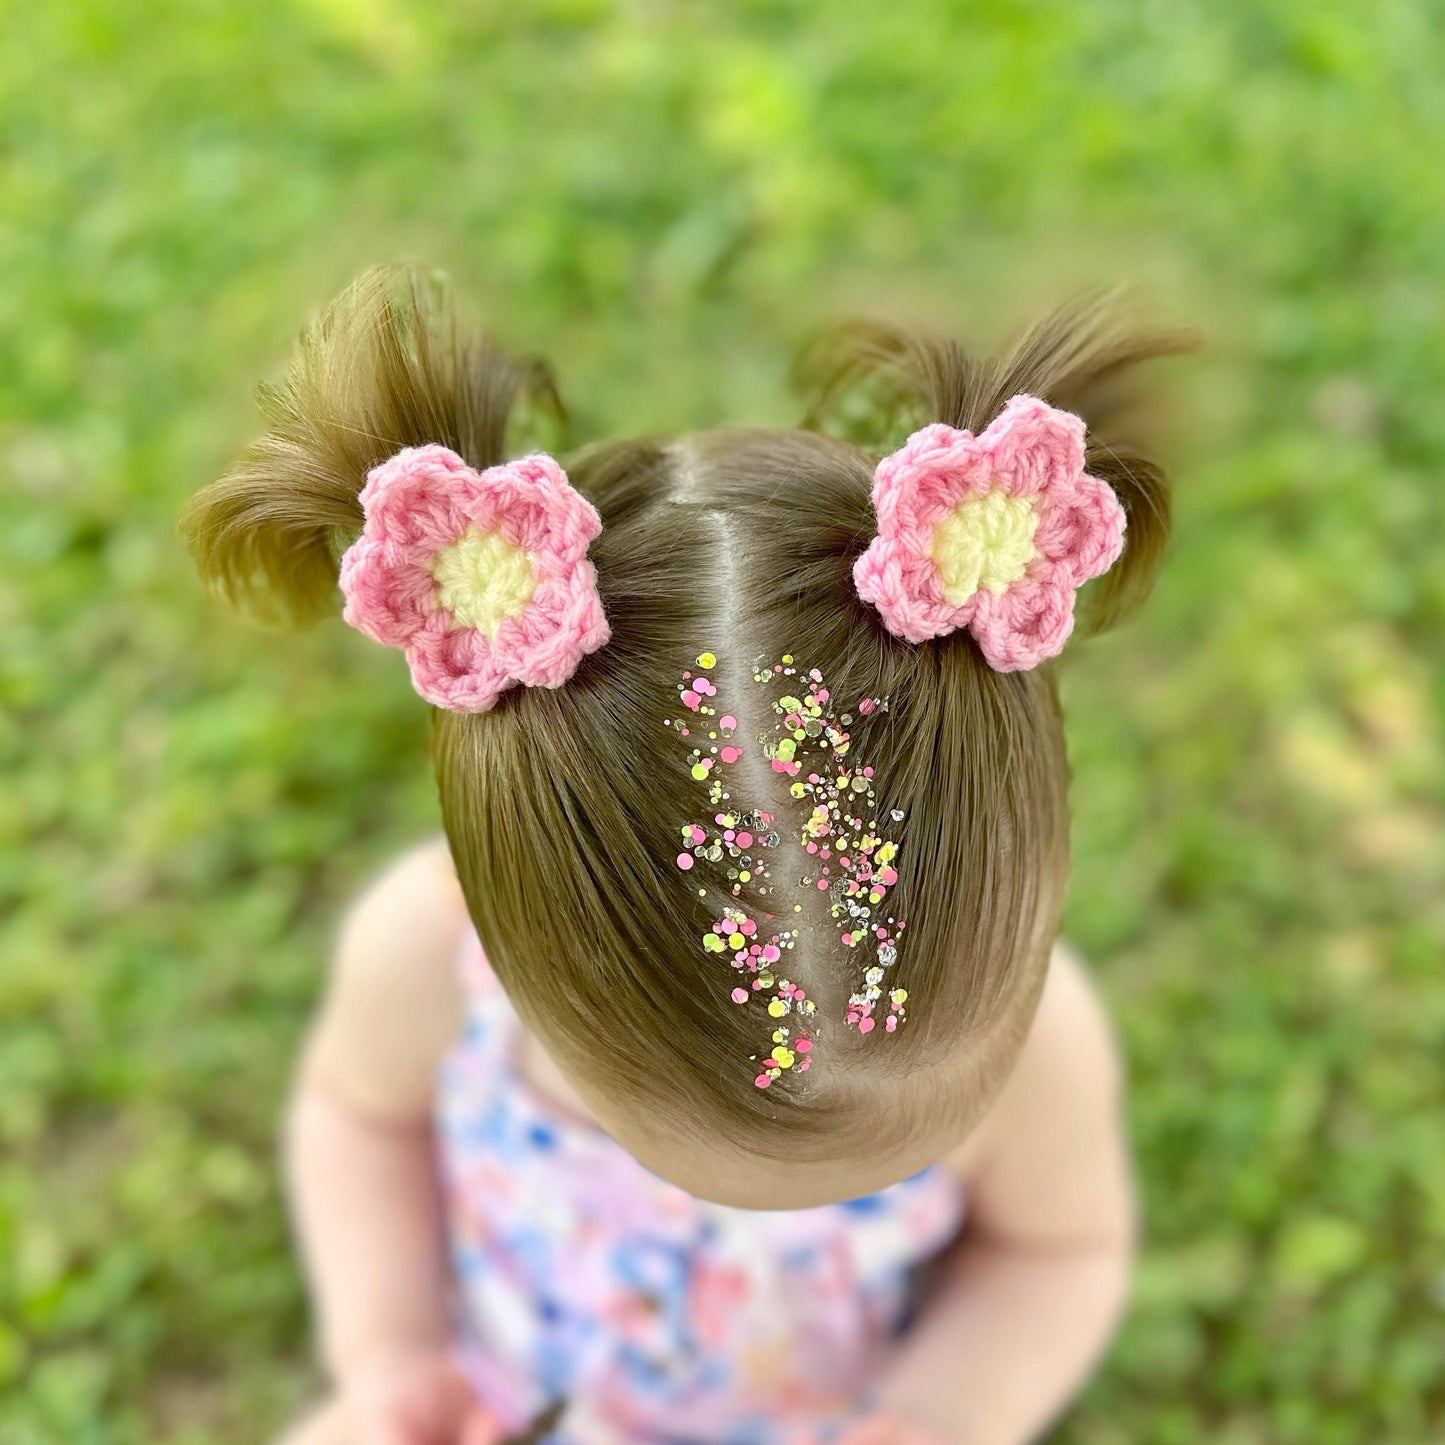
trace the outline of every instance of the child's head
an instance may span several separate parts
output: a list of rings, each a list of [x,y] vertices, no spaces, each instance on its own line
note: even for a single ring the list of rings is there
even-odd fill
[[[597,508],[602,526],[588,548],[606,626],[592,626],[575,669],[560,686],[510,686],[483,712],[436,710],[433,748],[445,826],[468,906],[492,965],[519,1012],[607,1128],[648,1166],[694,1192],[745,1206],[792,1207],[865,1193],[912,1173],[957,1143],[995,1094],[1012,1065],[1036,1005],[1062,904],[1067,860],[1066,756],[1051,665],[998,670],[966,629],[919,643],[902,640],[861,592],[853,570],[878,529],[871,494],[879,455],[817,431],[737,428],[594,445],[569,461],[567,478]],[[438,443],[479,471],[504,460],[508,412],[521,396],[550,393],[548,373],[467,330],[436,291],[378,271],[360,278],[307,334],[287,383],[264,397],[270,429],[226,477],[196,498],[186,528],[205,577],[234,601],[300,621],[335,609],[338,555],[359,534],[367,473],[404,448]],[[816,425],[867,382],[896,415],[980,433],[1021,393],[1087,419],[1086,471],[1110,487],[1128,522],[1121,556],[1080,598],[1079,633],[1110,626],[1147,592],[1169,526],[1160,470],[1103,429],[1117,408],[1107,395],[1129,364],[1179,347],[1174,337],[1130,335],[1097,303],[1056,313],[997,359],[975,359],[953,342],[876,325],[827,337],[800,369]]]

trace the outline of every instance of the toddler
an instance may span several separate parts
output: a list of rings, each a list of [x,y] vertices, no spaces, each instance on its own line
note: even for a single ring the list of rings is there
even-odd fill
[[[831,332],[799,367],[812,404],[804,430],[727,429],[593,445],[563,466],[543,452],[508,461],[507,419],[516,402],[551,397],[549,373],[468,326],[443,288],[385,269],[363,275],[306,334],[285,384],[264,393],[268,432],[189,508],[184,529],[208,584],[249,610],[299,621],[331,612],[339,574],[346,622],[404,653],[415,689],[435,707],[432,745],[446,836],[394,864],[349,912],[286,1125],[290,1200],[335,1395],[287,1438],[295,1445],[648,1445],[1017,1445],[1040,1435],[1084,1381],[1119,1320],[1135,1227],[1116,1047],[1079,959],[1056,941],[1067,865],[1066,755],[1051,660],[1077,630],[1106,628],[1147,592],[1169,525],[1161,471],[1109,432],[1120,371],[1180,344],[1127,330],[1100,300],[1062,309],[993,360],[944,339],[871,323]],[[894,420],[893,451],[881,458],[819,430],[864,392]]]

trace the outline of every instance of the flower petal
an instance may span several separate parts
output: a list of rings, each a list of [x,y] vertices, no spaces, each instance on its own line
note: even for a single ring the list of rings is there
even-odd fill
[[[359,496],[366,518],[366,535],[415,550],[419,561],[461,534],[468,526],[467,496],[477,475],[456,452],[434,444],[404,449],[371,470]]]
[[[445,626],[444,614],[435,614],[426,628],[417,634],[406,651],[414,685],[419,694],[437,706],[462,711],[484,711],[493,706],[499,694],[511,683],[507,673],[494,659],[487,639],[475,629],[451,629]]]
[[[895,538],[879,535],[854,563],[853,576],[859,597],[877,607],[888,629],[908,641],[918,643],[956,629],[963,622],[963,609],[949,607],[940,597],[937,569],[930,556]]]
[[[981,591],[972,599],[973,613],[970,627],[988,663],[999,671],[1025,670],[1058,653],[1074,628],[1074,588],[1048,578],[1041,580],[1026,579],[997,594]]]
[[[541,582],[528,606],[519,617],[505,619],[499,626],[492,644],[492,658],[514,679],[530,686],[557,687],[573,674],[580,657],[603,646],[610,639],[610,629],[603,614],[592,564],[584,559],[563,576]]]
[[[1111,487],[1100,479],[1084,474],[1067,487],[1052,488],[1040,508],[1040,519],[1034,535],[1034,545],[1044,557],[1052,561],[1057,578],[1075,587],[1109,569],[1123,551],[1126,516]]]
[[[412,549],[364,534],[343,556],[338,580],[347,600],[343,612],[344,621],[383,645],[405,647],[435,610],[435,583],[428,570],[412,561]]]
[[[537,555],[552,558],[559,569],[584,558],[589,543],[601,532],[601,522],[595,508],[570,485],[561,467],[547,454],[533,454],[484,474],[484,480],[491,480],[495,474],[505,473],[505,478],[498,476],[497,509],[505,530],[521,545]]]
[[[903,447],[880,462],[874,476],[873,499],[881,534],[903,534],[930,525],[969,495],[981,494],[989,485],[990,464],[987,455],[970,432],[935,422],[912,434]]]
[[[1013,397],[978,439],[991,460],[995,484],[1016,495],[1032,495],[1054,484],[1067,483],[1083,472],[1085,424],[1078,416],[1055,408],[1035,396],[1021,395]]]

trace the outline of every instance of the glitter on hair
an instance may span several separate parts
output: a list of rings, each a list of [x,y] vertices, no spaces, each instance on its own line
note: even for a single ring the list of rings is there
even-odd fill
[[[873,767],[849,759],[853,711],[839,712],[818,668],[800,674],[790,653],[778,663],[754,671],[754,680],[762,685],[782,681],[786,689],[772,701],[776,720],[772,734],[758,734],[775,770],[792,777],[791,796],[811,804],[800,830],[800,842],[808,858],[817,864],[816,875],[799,880],[829,894],[829,911],[845,948],[872,951],[861,985],[849,998],[844,1021],[866,1035],[874,1030],[882,1013],[885,973],[897,963],[899,939],[906,924],[885,913],[884,905],[899,876],[895,865],[900,848],[879,822]],[[888,990],[885,1032],[894,1033],[906,1016],[907,990],[895,987]],[[888,711],[887,698],[867,697],[858,700],[856,713],[866,716]],[[889,812],[890,823],[903,821],[901,809]],[[811,756],[816,764],[804,775],[804,760]]]
[[[773,700],[774,726],[756,739],[774,771],[792,778],[789,795],[811,805],[801,821],[797,839],[810,868],[798,882],[828,894],[829,912],[845,948],[862,951],[867,960],[861,984],[848,999],[844,1022],[866,1036],[882,1017],[886,1032],[894,1033],[906,1016],[907,990],[887,989],[887,1011],[883,1011],[885,972],[896,964],[904,923],[883,910],[898,877],[895,865],[899,847],[879,821],[872,767],[850,762],[852,712],[838,712],[817,668],[800,677],[791,653],[752,674],[758,684],[782,679],[786,690]],[[716,654],[703,651],[678,682],[679,702],[705,726],[705,734],[688,752],[689,775],[707,788],[707,820],[682,823],[677,868],[689,873],[698,862],[720,866],[733,898],[748,884],[756,897],[770,894],[772,866],[769,856],[783,841],[772,813],[761,809],[745,812],[732,807],[723,774],[743,756],[733,714],[716,715],[716,686],[705,673],[717,665]],[[796,946],[796,929],[768,930],[776,915],[729,904],[701,937],[704,951],[725,956],[738,976],[728,996],[741,1007],[758,998],[773,1022],[770,1052],[754,1057],[756,1088],[767,1088],[787,1070],[808,1071],[818,1028],[816,1002],[780,971],[784,955]],[[888,711],[887,698],[861,698],[856,711],[865,716]],[[663,720],[683,738],[697,736],[681,717]],[[905,815],[895,808],[888,817],[896,825]]]

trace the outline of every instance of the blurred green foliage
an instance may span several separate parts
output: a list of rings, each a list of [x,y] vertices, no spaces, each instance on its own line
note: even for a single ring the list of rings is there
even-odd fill
[[[783,384],[792,348],[816,320],[863,310],[949,318],[985,340],[1082,283],[1131,279],[1211,335],[1209,359],[1176,369],[1177,542],[1164,580],[1142,617],[1073,657],[1064,673],[1076,772],[1076,876],[1069,931],[1096,962],[1126,1039],[1150,1239],[1130,1324],[1060,1438],[1077,1444],[1422,1441],[1443,1428],[1445,1169],[1441,703],[1445,576],[1445,43],[1432,4],[1258,0],[841,5],[317,0],[6,6],[0,58],[0,920],[0,1435],[8,1445],[256,1441],[312,1390],[302,1293],[285,1236],[273,1153],[277,1112],[338,908],[373,866],[435,823],[419,706],[394,659],[333,625],[295,639],[252,634],[203,602],[172,531],[179,506],[252,432],[252,381],[277,372],[300,318],[370,261],[408,257],[450,268],[505,339],[555,356],[579,434],[795,418]]]

